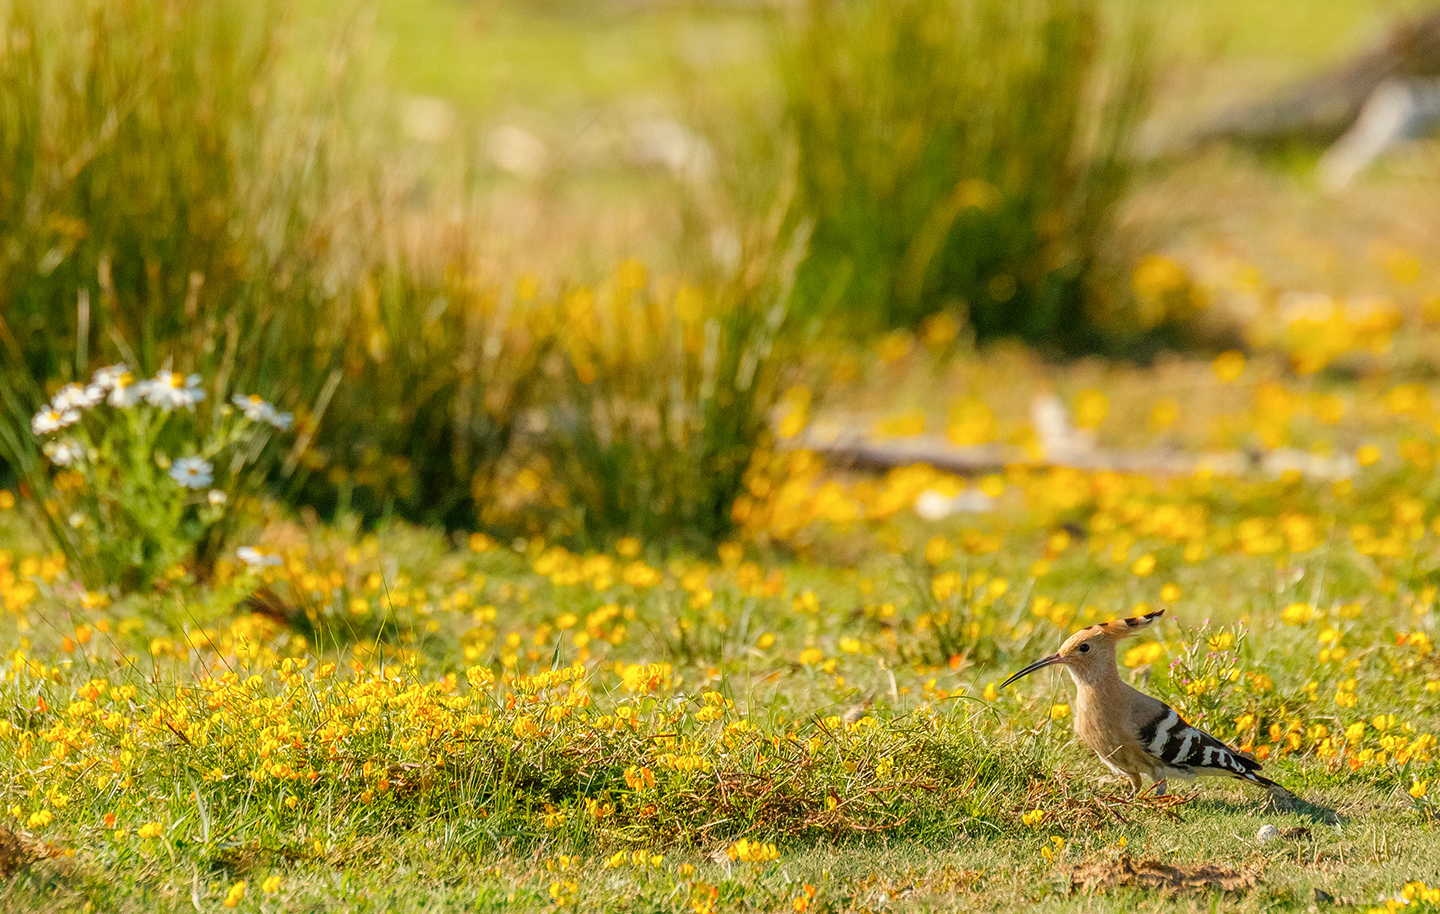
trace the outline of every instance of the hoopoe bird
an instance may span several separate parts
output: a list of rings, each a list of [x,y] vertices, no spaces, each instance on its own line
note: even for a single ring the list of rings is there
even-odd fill
[[[1121,681],[1117,671],[1116,646],[1121,640],[1153,624],[1165,612],[1161,610],[1149,614],[1087,627],[1068,638],[1057,652],[1032,663],[1002,683],[1001,689],[1025,676],[1051,665],[1065,665],[1076,685],[1075,731],[1079,742],[1092,749],[1111,770],[1128,778],[1135,793],[1141,789],[1144,775],[1155,781],[1157,794],[1163,794],[1168,778],[1190,780],[1200,775],[1233,777],[1266,788],[1276,799],[1293,800],[1293,795],[1279,784],[1257,773],[1262,765],[1185,721],[1173,708]]]

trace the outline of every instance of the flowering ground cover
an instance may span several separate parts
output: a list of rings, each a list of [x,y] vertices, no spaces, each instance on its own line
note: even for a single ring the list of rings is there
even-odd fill
[[[536,539],[508,542],[393,525],[368,533],[256,515],[205,579],[177,565],[142,592],[88,589],[64,558],[37,545],[15,493],[0,493],[0,601],[4,608],[0,780],[7,910],[395,910],[586,907],[684,911],[1080,908],[1132,908],[1146,888],[1108,886],[1093,868],[1144,860],[1217,867],[1239,879],[1223,903],[1246,909],[1304,909],[1322,897],[1359,905],[1432,903],[1440,876],[1434,828],[1440,665],[1434,646],[1440,518],[1433,509],[1437,430],[1429,386],[1378,377],[1317,392],[1266,361],[1236,355],[1174,364],[1211,412],[1135,393],[1158,369],[1052,369],[1053,383],[1101,433],[1180,413],[1173,435],[1268,434],[1323,437],[1352,470],[1332,476],[1195,471],[1164,477],[1019,464],[967,479],[915,465],[872,476],[834,470],[808,451],[784,451],[751,469],[739,535],[708,554],[669,552],[631,538],[587,554]],[[1133,796],[1070,738],[1071,685],[1060,676],[1038,675],[1002,692],[996,684],[1082,625],[1163,607],[1159,632],[1121,651],[1122,676],[1176,705],[1189,720],[1252,754],[1303,800],[1294,810],[1268,809],[1260,792],[1227,781],[1178,786],[1171,797]],[[965,417],[1004,401],[1005,354],[966,364]],[[983,491],[992,509],[926,523],[911,510],[919,495]],[[900,357],[876,361],[870,381],[909,371]]]
[[[784,217],[787,180],[747,173],[789,144],[717,97],[710,129],[652,116],[636,95],[684,94],[659,73],[676,68],[779,101],[766,8],[614,5],[379,4],[379,27],[399,37],[389,74],[403,105],[362,84],[364,23],[293,33],[301,58],[280,64],[292,36],[281,4],[48,3],[13,0],[0,64],[15,102],[1,111],[6,243],[0,327],[0,480],[19,480],[0,492],[0,911],[346,911],[517,910],[768,911],[1440,908],[1440,652],[1440,383],[1433,147],[1401,149],[1343,194],[1316,195],[1306,161],[1224,150],[1145,167],[1117,210],[1117,237],[1074,235],[1097,253],[1092,317],[1146,362],[1054,361],[1007,340],[986,343],[968,301],[904,281],[914,311],[880,337],[823,327],[792,307],[812,219]],[[1300,799],[1280,809],[1247,785],[1214,781],[1134,794],[1072,740],[1072,685],[1053,671],[999,686],[1084,625],[1163,609],[1163,620],[1120,651],[1121,676],[1247,754]],[[1037,182],[1007,165],[988,180],[970,173],[920,227],[1016,222],[1034,255],[970,278],[999,306],[1038,277],[1078,262],[1051,203],[1027,196]],[[1346,0],[1277,37],[1271,5],[1225,1],[1194,15],[1240,22],[1234,57],[1278,37],[1297,72],[1347,44],[1374,4]],[[919,114],[1055,102],[1050,83],[1023,79],[973,104],[913,104]],[[1086,3],[1066,3],[1070,40],[1071,64],[1091,61]],[[1026,129],[996,162],[1049,162]],[[940,58],[887,86],[915,89],[956,68]],[[858,28],[853,49],[909,60]],[[905,276],[933,255],[903,237]],[[1171,82],[1184,83],[1185,59],[1158,48]],[[848,69],[816,31],[816,62]],[[922,118],[877,134],[934,135]],[[873,446],[869,463],[844,460],[854,440]],[[972,29],[975,62],[998,43]],[[1237,59],[1217,94],[1255,68]],[[300,89],[323,58],[323,89]]]

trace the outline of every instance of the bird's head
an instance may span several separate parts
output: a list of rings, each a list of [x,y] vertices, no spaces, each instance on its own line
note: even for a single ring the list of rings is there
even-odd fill
[[[1027,675],[1043,668],[1054,665],[1065,665],[1077,680],[1085,680],[1115,669],[1116,643],[1152,624],[1163,615],[1164,609],[1145,615],[1103,623],[1082,629],[1068,638],[1058,651],[1031,664],[1013,675],[1000,685],[1001,689]]]

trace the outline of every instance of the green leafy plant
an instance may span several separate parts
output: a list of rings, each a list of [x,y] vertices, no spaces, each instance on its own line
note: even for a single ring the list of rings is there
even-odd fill
[[[207,410],[209,423],[195,409],[206,397],[199,375],[186,376],[164,369],[150,380],[137,380],[124,364],[99,369],[89,385],[67,384],[31,420],[31,432],[43,442],[40,449],[56,472],[29,477],[42,488],[44,525],[88,586],[101,591],[115,584],[129,591],[148,585],[162,572],[186,559],[202,572],[214,562],[231,532],[241,500],[255,492],[277,449],[268,447],[276,432],[289,430],[294,419],[258,396],[234,395],[232,402]]]

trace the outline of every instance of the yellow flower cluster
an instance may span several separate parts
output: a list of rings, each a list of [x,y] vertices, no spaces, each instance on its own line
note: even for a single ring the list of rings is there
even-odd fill
[[[779,853],[774,843],[751,842],[747,838],[742,838],[725,849],[725,854],[731,861],[760,863],[773,861],[779,859]]]
[[[642,849],[631,852],[618,851],[607,859],[604,865],[608,868],[624,868],[628,867],[636,869],[657,868],[663,865],[664,858],[663,854],[651,852]]]
[[[67,566],[63,555],[55,554],[42,557],[26,556],[17,561],[13,552],[0,548],[0,610],[6,610],[18,616],[23,614],[35,601],[39,595],[39,584],[52,585]]]
[[[1431,887],[1420,881],[1415,881],[1406,884],[1399,893],[1397,897],[1386,900],[1383,906],[1369,908],[1367,914],[1393,914],[1400,911],[1414,911],[1418,907],[1440,907],[1440,887]]]

